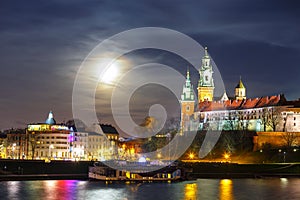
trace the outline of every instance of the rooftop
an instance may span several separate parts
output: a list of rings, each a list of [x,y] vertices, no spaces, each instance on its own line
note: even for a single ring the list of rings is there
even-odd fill
[[[199,107],[198,108],[200,112],[214,111],[223,110],[237,110],[248,109],[264,107],[275,106],[287,105],[291,105],[295,106],[296,104],[295,102],[287,101],[285,97],[281,94],[282,95],[268,96],[257,98],[238,100],[217,101],[204,101],[199,103]]]
[[[103,133],[108,134],[115,134],[119,135],[118,130],[117,132],[116,128],[111,125],[107,124],[100,124],[101,130],[102,128]]]

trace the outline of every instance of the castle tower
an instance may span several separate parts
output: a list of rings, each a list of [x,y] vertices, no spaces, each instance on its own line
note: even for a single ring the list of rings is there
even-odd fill
[[[180,100],[181,106],[181,120],[180,127],[181,125],[181,130],[186,130],[188,129],[188,125],[185,123],[189,121],[191,115],[193,115],[194,111],[195,102],[195,98],[192,84],[191,84],[189,71],[188,69],[187,73],[185,85],[183,87],[183,91],[181,97],[181,102]]]
[[[235,88],[235,99],[237,100],[241,100],[246,99],[246,89],[242,81],[241,77],[240,76],[240,80],[239,82]]]
[[[214,88],[213,75],[212,77],[213,72],[212,68],[211,59],[207,51],[207,47],[205,47],[205,54],[203,58],[202,59],[202,64],[200,69],[199,70],[200,78],[198,84],[198,99],[199,103],[206,100],[208,101],[212,101],[213,99]]]

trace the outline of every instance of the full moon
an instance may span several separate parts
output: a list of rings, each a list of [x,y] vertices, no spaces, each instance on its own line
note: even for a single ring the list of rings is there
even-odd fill
[[[118,74],[119,73],[118,66],[116,63],[114,63],[108,67],[103,74],[101,80],[101,82],[108,84],[110,84],[114,81]]]

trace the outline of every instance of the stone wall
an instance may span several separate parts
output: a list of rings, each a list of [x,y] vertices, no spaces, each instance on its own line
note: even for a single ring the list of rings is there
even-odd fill
[[[287,140],[292,138],[293,137],[294,137],[292,146],[299,146],[300,144],[300,132],[257,132],[257,136],[254,136],[253,140],[254,146],[254,151],[261,149],[264,145],[268,143],[269,144],[273,147],[286,147],[287,143]]]

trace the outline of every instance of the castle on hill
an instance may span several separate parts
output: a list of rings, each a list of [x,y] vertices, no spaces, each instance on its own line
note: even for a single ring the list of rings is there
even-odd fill
[[[247,98],[246,92],[246,88],[241,78],[235,88],[234,98],[227,98],[226,90],[220,99],[214,99],[214,88],[213,69],[211,59],[208,53],[207,47],[205,47],[205,51],[199,71],[200,76],[197,87],[198,96],[197,103],[194,93],[194,89],[190,79],[190,73],[187,71],[186,79],[181,96],[181,122],[180,124],[182,132],[190,130],[238,130],[259,131],[264,132],[268,131],[293,132],[300,132],[300,100],[288,101],[283,94],[253,98]]]

